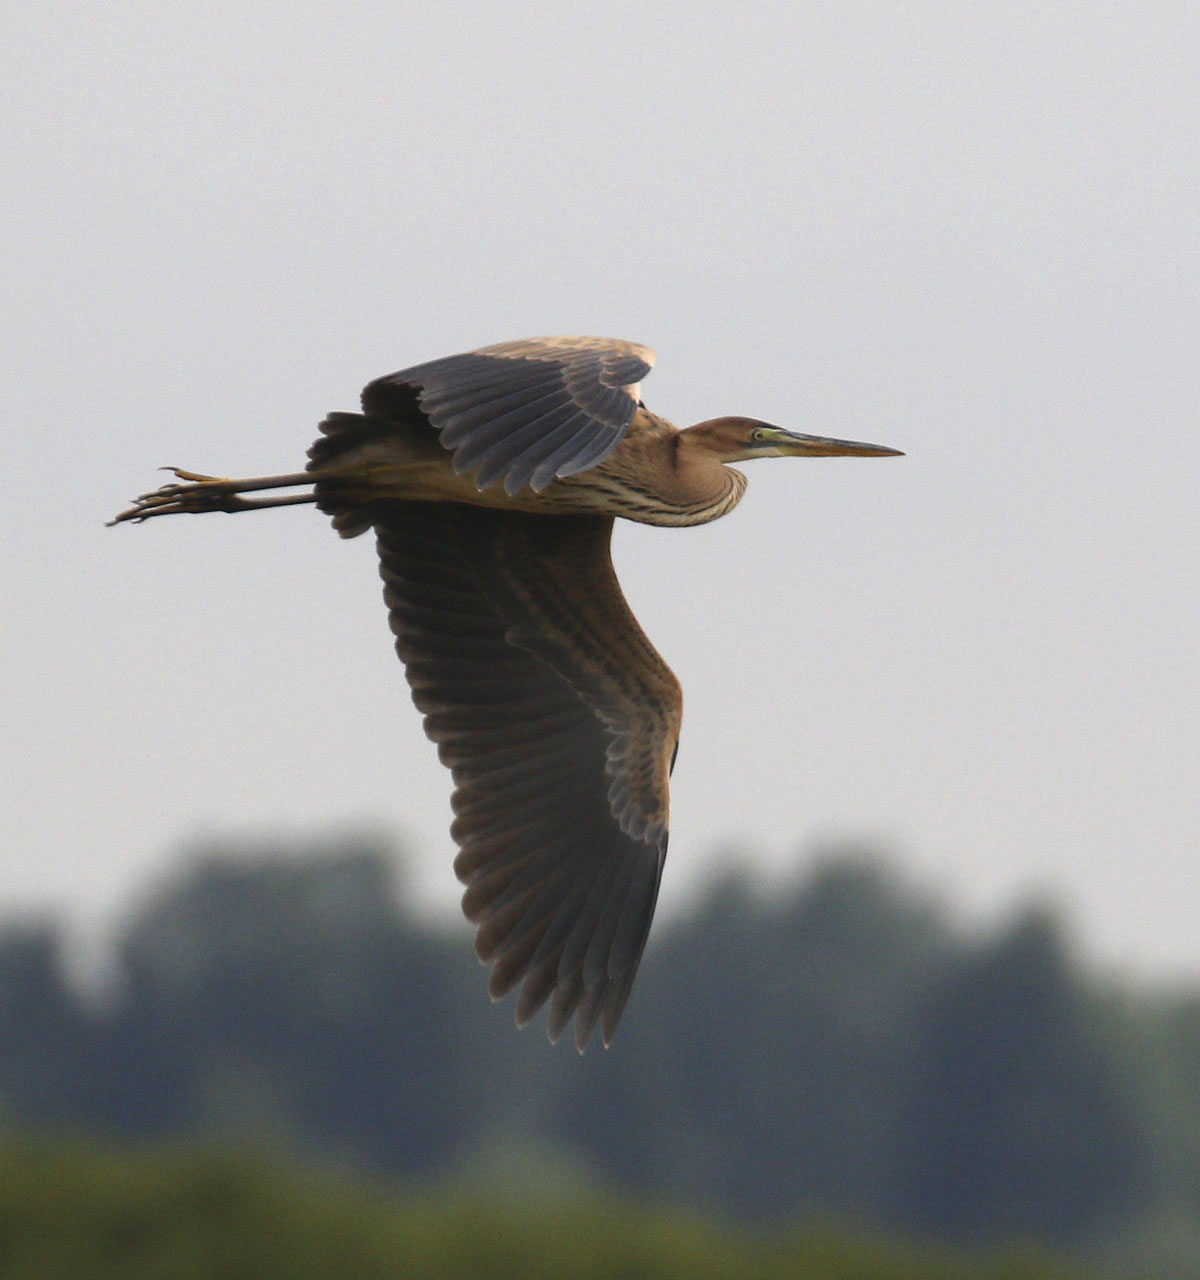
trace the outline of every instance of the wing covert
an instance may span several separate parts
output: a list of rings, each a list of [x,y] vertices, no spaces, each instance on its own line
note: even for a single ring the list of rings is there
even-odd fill
[[[471,473],[481,490],[502,482],[510,495],[527,486],[539,492],[554,480],[593,467],[618,446],[637,408],[640,381],[651,371],[654,352],[638,344],[614,339],[555,337],[507,342],[427,362],[375,380],[362,391],[363,412],[388,417],[398,405],[410,405],[415,392],[416,404],[454,455],[453,464],[458,473]]]

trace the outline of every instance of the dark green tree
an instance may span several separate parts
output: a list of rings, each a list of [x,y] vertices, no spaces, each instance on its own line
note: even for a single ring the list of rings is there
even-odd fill
[[[1097,1227],[1115,1228],[1142,1206],[1145,1194],[1145,1158],[1132,1102],[1088,1023],[1086,1007],[1055,921],[1033,911],[1001,936],[952,958],[940,987],[928,1002],[917,1047],[918,1079],[903,1119],[905,1137],[896,1166],[896,1204],[904,1224],[951,1239],[1021,1238],[1075,1242]]]

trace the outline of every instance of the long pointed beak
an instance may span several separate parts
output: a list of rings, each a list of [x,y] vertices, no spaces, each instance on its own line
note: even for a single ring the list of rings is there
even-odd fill
[[[803,434],[772,426],[763,426],[761,444],[763,453],[781,456],[860,456],[865,457],[904,456],[902,451],[883,446],[862,442]]]

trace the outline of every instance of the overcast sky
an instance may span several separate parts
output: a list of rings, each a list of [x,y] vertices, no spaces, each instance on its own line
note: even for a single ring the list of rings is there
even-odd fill
[[[905,459],[757,462],[738,512],[701,530],[619,529],[615,559],[632,606],[686,689],[663,904],[677,908],[740,846],[769,877],[792,872],[821,840],[868,838],[968,913],[994,919],[1036,892],[1061,902],[1090,953],[1140,974],[1200,977],[1200,517],[1200,12],[1195,5],[596,4],[453,4],[40,4],[10,17],[0,67],[3,173],[3,693],[0,912],[53,908],[84,922],[108,917],[204,835],[370,823],[406,837],[421,900],[452,909],[449,782],[423,735],[391,648],[370,541],[340,542],[312,508],[102,527],[166,463],[228,475],[295,470],[326,411],[355,408],[360,386],[383,372],[488,342],[556,332],[626,336],[659,351],[643,393],[650,407],[681,424],[728,412],[905,449]]]

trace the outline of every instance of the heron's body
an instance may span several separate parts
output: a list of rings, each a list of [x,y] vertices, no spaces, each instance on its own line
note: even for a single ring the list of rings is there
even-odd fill
[[[653,914],[667,844],[669,776],[678,743],[682,703],[678,682],[638,625],[620,591],[608,549],[614,517],[674,527],[705,523],[730,511],[743,496],[746,480],[729,462],[792,454],[881,456],[896,450],[786,431],[752,418],[717,418],[680,431],[641,405],[640,384],[654,360],[649,349],[617,340],[554,338],[507,343],[420,365],[369,383],[360,412],[328,415],[305,472],[230,481],[176,471],[181,482],[142,497],[118,521],[184,512],[233,511],[316,501],[346,538],[374,528],[392,629],[425,727],[454,776],[456,872],[466,885],[463,910],[477,926],[476,951],[493,966],[489,986],[495,997],[520,984],[516,1019],[523,1024],[546,1001],[552,1040],[574,1019],[576,1045],[582,1049],[599,1021],[608,1044],[629,995]],[[311,485],[303,494],[247,498],[246,493]]]
[[[612,453],[593,469],[551,480],[539,493],[525,488],[512,495],[500,485],[481,490],[471,475],[454,471],[449,454],[425,421],[408,423],[360,415],[336,414],[325,421],[331,436],[314,447],[313,470],[319,475],[318,490],[330,495],[340,490],[352,510],[380,500],[432,500],[541,515],[591,515],[601,512],[663,527],[704,524],[727,513],[740,501],[746,486],[745,476],[697,447],[697,440],[639,405],[626,434]]]

